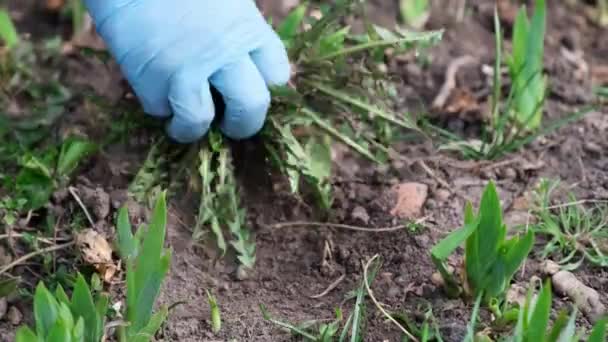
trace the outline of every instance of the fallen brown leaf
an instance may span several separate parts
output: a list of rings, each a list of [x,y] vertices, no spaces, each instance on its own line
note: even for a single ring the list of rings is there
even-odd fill
[[[89,264],[95,267],[105,282],[110,282],[116,273],[118,269],[112,258],[112,250],[111,246],[105,238],[93,229],[87,229],[76,235],[76,245],[78,248],[84,261]]]

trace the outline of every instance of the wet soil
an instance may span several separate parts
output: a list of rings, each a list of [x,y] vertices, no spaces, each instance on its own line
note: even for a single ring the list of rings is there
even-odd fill
[[[354,302],[343,300],[362,280],[362,262],[377,254],[383,259],[382,268],[373,286],[374,293],[387,310],[421,316],[430,303],[446,341],[460,341],[464,336],[472,307],[461,300],[450,300],[431,280],[434,269],[429,254],[430,248],[447,232],[462,225],[462,208],[467,200],[477,203],[484,186],[492,179],[497,183],[508,221],[514,224],[526,224],[528,206],[525,199],[542,177],[561,180],[564,189],[572,189],[580,199],[608,199],[608,108],[602,107],[577,122],[539,139],[523,150],[495,162],[482,164],[460,160],[455,155],[439,152],[429,141],[409,141],[395,147],[401,158],[384,166],[371,165],[349,154],[337,154],[334,186],[336,199],[328,221],[374,228],[397,225],[402,221],[391,214],[396,202],[394,185],[411,182],[427,185],[429,193],[420,216],[425,218],[422,229],[390,232],[360,232],[339,228],[294,226],[277,228],[273,224],[294,221],[317,220],[308,206],[288,195],[282,183],[262,172],[259,179],[241,177],[250,225],[256,231],[257,261],[255,271],[242,278],[231,259],[214,260],[214,251],[193,243],[190,232],[195,215],[196,196],[188,194],[171,200],[168,243],[174,250],[171,273],[161,295],[162,303],[184,302],[174,309],[159,339],[166,341],[292,341],[291,336],[263,319],[259,306],[263,303],[274,317],[292,322],[332,319],[337,306],[349,312]],[[456,84],[445,107],[432,112],[435,122],[464,135],[475,134],[489,101],[490,86],[482,65],[491,65],[494,53],[491,1],[469,1],[469,9],[463,22],[436,5],[426,28],[446,30],[444,40],[429,52],[430,64],[424,65],[409,57],[389,61],[389,66],[400,78],[401,110],[415,112],[431,106],[445,80],[447,67],[456,59],[469,55],[474,61],[456,73]],[[546,109],[548,120],[558,119],[593,101],[591,89],[608,81],[599,71],[608,68],[608,33],[589,21],[581,8],[572,10],[558,1],[549,2],[549,22],[546,53],[546,64],[552,90]],[[79,127],[93,137],[103,137],[106,123],[123,114],[126,90],[116,69],[77,55],[66,60],[67,82],[92,89],[120,104],[113,110],[98,112],[81,98],[75,100],[62,125]],[[143,161],[150,141],[150,131],[136,129],[129,139],[110,146],[88,164],[74,184],[100,189],[118,202]],[[400,333],[368,303],[367,341],[400,341]],[[576,272],[577,277],[600,292],[604,303],[608,304],[608,278],[605,270],[585,266]],[[370,14],[377,23],[390,26],[397,22],[398,6],[394,1],[372,1]],[[222,311],[223,329],[219,335],[211,334],[206,289],[216,293]],[[517,275],[516,281],[525,285],[532,276],[543,276],[534,257],[523,273]],[[25,15],[17,24],[37,35],[49,34],[40,27],[42,20],[35,25]],[[3,321],[0,325],[0,336],[9,341],[15,328]],[[322,298],[310,298],[321,293],[340,277],[345,278]],[[268,11],[274,14],[281,1],[266,1]],[[115,209],[104,220],[110,231]],[[489,313],[482,312],[482,326],[489,323]],[[241,162],[240,170],[259,166]],[[508,29],[509,17],[506,9],[502,18]],[[49,27],[57,33],[56,22],[52,18]],[[85,69],[92,76],[82,80]]]

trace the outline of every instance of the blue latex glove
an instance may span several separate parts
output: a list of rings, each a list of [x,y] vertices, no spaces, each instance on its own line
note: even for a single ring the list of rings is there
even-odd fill
[[[147,113],[159,117],[171,117],[167,127],[169,135],[178,142],[187,143],[195,141],[206,133],[215,115],[215,109],[210,90],[210,83],[222,94],[226,107],[220,127],[226,136],[235,139],[243,139],[253,136],[262,128],[270,102],[269,85],[284,85],[290,77],[290,68],[285,48],[279,38],[262,16],[253,0],[84,0],[96,24],[97,31],[104,40],[133,88]]]

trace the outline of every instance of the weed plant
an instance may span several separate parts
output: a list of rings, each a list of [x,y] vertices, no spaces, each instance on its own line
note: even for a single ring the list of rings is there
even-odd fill
[[[327,211],[332,205],[331,176],[332,165],[330,146],[335,142],[344,144],[363,157],[375,162],[386,161],[388,154],[387,145],[391,143],[399,130],[420,132],[410,115],[397,113],[391,109],[394,91],[385,71],[380,66],[389,48],[398,53],[426,47],[440,40],[441,31],[418,33],[388,30],[366,23],[364,33],[356,34],[343,22],[348,18],[362,15],[364,1],[350,0],[338,2],[330,7],[321,6],[322,17],[318,19],[308,15],[310,8],[306,3],[294,9],[278,27],[277,31],[287,47],[292,64],[293,76],[289,86],[272,88],[273,100],[266,124],[260,135],[272,165],[288,179],[293,194],[299,195],[303,187],[312,190],[318,207]],[[249,268],[255,263],[255,247],[253,237],[245,223],[245,212],[241,208],[230,148],[217,130],[213,127],[208,137],[192,154],[192,148],[184,159],[187,165],[195,165],[197,180],[188,182],[201,192],[198,221],[193,234],[197,238],[205,235],[205,228],[210,228],[220,250],[225,253],[229,248],[235,251],[242,265]]]
[[[507,228],[502,219],[502,211],[498,195],[494,183],[490,182],[483,194],[478,214],[474,213],[471,203],[467,203],[464,215],[464,227],[451,233],[431,249],[431,256],[445,283],[448,294],[455,296],[463,294],[476,298],[482,298],[486,304],[502,300],[513,276],[523,263],[532,249],[534,242],[534,233],[530,230],[521,237],[517,235],[511,238],[507,238]],[[453,273],[449,272],[446,263],[447,259],[461,244],[465,244],[464,268],[459,281]]]
[[[533,16],[528,18],[525,6],[521,8],[515,20],[512,41],[513,49],[509,57],[503,58],[503,32],[496,7],[494,18],[496,55],[493,73],[493,80],[491,110],[489,122],[483,127],[480,139],[466,140],[448,131],[429,124],[424,125],[430,130],[434,132],[446,142],[440,149],[458,152],[468,159],[496,159],[519,149],[543,135],[550,133],[563,126],[580,118],[590,111],[587,107],[562,119],[543,125],[543,113],[548,89],[546,76],[543,74],[544,42],[546,22],[546,7],[545,0],[536,0]],[[511,81],[510,90],[507,96],[503,97],[502,65],[507,64]]]
[[[604,267],[608,266],[608,206],[605,202],[597,204],[588,209],[571,194],[569,203],[563,205],[551,206],[551,198],[559,183],[546,180],[542,180],[537,190],[538,201],[536,212],[539,221],[530,227],[540,236],[546,236],[548,240],[541,252],[542,258],[557,258],[557,262],[561,265],[563,269],[572,270],[576,269],[586,260],[597,266]]]

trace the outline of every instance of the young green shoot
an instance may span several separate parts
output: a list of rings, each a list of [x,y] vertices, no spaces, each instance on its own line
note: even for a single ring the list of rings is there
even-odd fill
[[[550,321],[552,306],[552,299],[551,284],[548,280],[537,295],[533,295],[533,287],[530,288],[523,307],[519,308],[519,316],[513,334],[507,341],[512,342],[534,342],[538,341],[549,342],[575,342],[581,340],[583,333],[576,328],[576,321],[577,311],[575,308],[570,315],[565,311],[561,311],[551,326]],[[596,322],[586,341],[591,342],[602,342],[606,340],[606,332],[608,321],[605,319],[601,319]]]
[[[9,50],[18,44],[20,39],[17,31],[7,9],[0,8],[0,41],[4,43],[4,44]]]
[[[528,19],[525,7],[521,8],[514,23],[511,54],[507,57],[503,58],[503,32],[496,6],[494,17],[496,56],[494,65],[490,120],[482,129],[480,139],[466,140],[450,132],[432,125],[427,126],[446,142],[439,149],[458,152],[468,159],[483,159],[490,160],[497,159],[518,150],[543,135],[548,134],[580,118],[589,112],[591,108],[584,108],[563,118],[543,125],[543,114],[546,97],[548,93],[547,78],[543,73],[544,41],[546,26],[546,0],[536,0],[532,18]],[[511,81],[511,89],[505,98],[502,93],[502,64],[507,64]]]
[[[222,326],[221,315],[217,300],[207,289],[207,295],[208,301],[210,308],[211,327],[214,334],[218,334],[220,331]]]
[[[35,331],[25,326],[18,329],[16,336],[16,342],[37,342],[41,341],[54,342],[76,341],[89,342],[100,342],[105,335],[105,322],[109,304],[109,298],[106,294],[93,293],[83,276],[79,274],[74,287],[71,300],[60,285],[52,294],[42,282],[37,286],[34,297],[34,309]]]
[[[483,194],[477,216],[473,211],[472,203],[467,203],[464,215],[464,227],[451,233],[431,249],[431,256],[445,283],[448,294],[455,296],[463,293],[474,298],[482,296],[486,304],[495,298],[501,299],[509,285],[513,276],[525,260],[533,247],[534,235],[531,229],[522,236],[517,235],[509,239],[507,237],[507,228],[502,219],[502,211],[499,198],[494,183],[490,181]],[[461,244],[465,244],[464,266],[461,284],[455,275],[449,272],[446,263],[447,259]]]
[[[171,251],[164,248],[164,243],[166,234],[167,212],[165,193],[159,195],[154,208],[152,218],[147,229],[142,226],[133,234],[127,209],[123,207],[120,211],[117,224],[119,252],[126,266],[127,282],[126,307],[124,318],[128,325],[118,327],[118,342],[147,342],[151,340],[168,316],[168,308],[163,305],[157,313],[153,312],[155,303],[160,291],[162,284],[168,273],[171,259]]]

